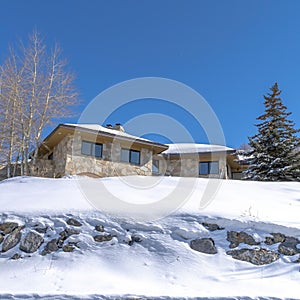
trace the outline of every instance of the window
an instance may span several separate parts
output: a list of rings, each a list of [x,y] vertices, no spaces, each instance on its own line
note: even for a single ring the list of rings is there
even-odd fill
[[[82,145],[81,152],[82,154],[97,157],[102,157],[102,149],[103,145],[98,143],[94,143],[85,141],[82,141]]]
[[[121,151],[121,162],[131,163],[134,164],[139,165],[140,163],[140,152],[135,150],[125,149],[122,148]]]
[[[159,160],[153,160],[152,163],[152,173],[157,174],[159,173]]]
[[[199,175],[220,174],[219,173],[219,162],[217,161],[214,161],[210,162],[200,162],[199,165]]]

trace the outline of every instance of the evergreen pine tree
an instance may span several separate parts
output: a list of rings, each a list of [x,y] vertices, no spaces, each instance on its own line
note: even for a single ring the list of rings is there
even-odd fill
[[[286,111],[287,107],[283,105],[281,98],[279,96],[281,92],[278,87],[277,82],[270,88],[271,92],[264,96],[265,113],[256,119],[262,122],[255,125],[258,129],[258,133],[252,137],[249,137],[249,143],[252,149],[246,154],[247,160],[249,167],[243,174],[243,179],[263,181],[300,181],[300,140],[296,135],[300,130],[294,129],[295,123],[288,119],[291,113]]]

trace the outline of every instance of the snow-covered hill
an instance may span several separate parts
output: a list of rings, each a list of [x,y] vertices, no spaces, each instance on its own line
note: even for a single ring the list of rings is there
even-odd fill
[[[178,178],[164,178],[163,184],[156,185],[155,190],[142,188],[133,190],[132,185],[120,184],[119,178],[93,179],[80,179],[76,178],[50,179],[20,177],[0,182],[0,197],[1,223],[12,222],[17,223],[22,233],[21,244],[29,232],[35,232],[43,238],[43,242],[37,251],[28,254],[20,249],[20,243],[0,255],[0,299],[29,299],[47,295],[47,299],[107,299],[140,297],[150,299],[221,298],[236,299],[262,297],[270,299],[277,298],[300,298],[300,271],[299,254],[291,255],[279,254],[279,259],[272,263],[258,266],[247,262],[234,259],[225,252],[231,250],[227,232],[243,232],[252,237],[256,245],[242,243],[234,249],[256,249],[263,248],[277,253],[280,242],[266,243],[266,238],[273,239],[272,233],[280,233],[288,238],[300,239],[300,183],[266,183],[231,181],[223,181],[214,200],[205,209],[199,209],[199,203],[208,181],[204,179],[197,179],[195,187],[187,202],[181,207],[164,218],[143,221],[135,216],[122,216],[109,212],[101,212],[95,209],[82,192],[82,181],[101,181],[117,196],[127,197],[133,202],[151,203],[178,185]],[[207,254],[191,249],[191,240],[211,238],[217,250],[217,254]],[[66,253],[62,246],[44,256],[48,242],[57,242],[65,233],[64,244],[72,250]],[[131,177],[132,182],[151,187],[153,178],[147,177]],[[180,182],[182,188],[189,186],[192,179],[186,179]],[[10,234],[3,235],[2,247]],[[74,219],[81,224],[71,224],[70,219]],[[295,250],[300,249],[300,242]]]

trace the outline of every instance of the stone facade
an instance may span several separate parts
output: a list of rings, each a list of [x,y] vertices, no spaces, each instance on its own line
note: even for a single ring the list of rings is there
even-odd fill
[[[51,160],[41,159],[37,159],[34,167],[30,162],[29,166],[30,170],[30,174],[37,176],[50,178],[54,177],[54,162]]]
[[[48,154],[38,162],[48,167],[48,172],[42,172],[41,168],[36,169],[35,174],[46,177],[59,177],[71,175],[87,175],[93,177],[105,177],[131,175],[143,175],[148,176],[152,175],[152,150],[144,148],[137,149],[140,153],[140,164],[138,165],[126,163],[120,161],[121,151],[122,146],[120,142],[103,142],[102,158],[98,158],[81,154],[81,148],[82,140],[81,136],[77,134],[78,135],[69,135],[63,138],[53,149],[53,160],[47,160]]]
[[[230,167],[231,166],[227,165],[226,154],[221,155],[221,154],[212,156],[195,154],[188,155],[178,155],[170,156],[158,155],[154,156],[154,159],[159,161],[159,175],[173,176],[186,177],[194,177],[227,178],[231,178],[230,173]],[[219,164],[219,174],[199,175],[199,162],[208,162],[210,161],[217,161]]]

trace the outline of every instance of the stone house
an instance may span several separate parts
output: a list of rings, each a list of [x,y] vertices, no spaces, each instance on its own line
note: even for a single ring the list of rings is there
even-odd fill
[[[243,170],[244,170],[248,167],[242,164],[239,160],[236,150],[225,146],[205,144],[195,144],[184,143],[180,144],[168,144],[168,149],[160,154],[153,157],[153,170],[154,174],[171,176],[213,178],[236,179],[241,179]]]
[[[119,124],[104,127],[96,124],[59,124],[45,139],[38,150],[38,158],[35,165],[32,169],[32,174],[40,176],[57,178],[70,175],[86,175],[92,177],[103,177],[133,175],[159,175],[193,177],[211,177],[240,179],[242,170],[246,168],[237,162],[234,149],[222,146],[197,144],[174,144],[166,145],[131,135],[125,132],[123,127]]]
[[[85,175],[93,177],[103,177],[133,175],[152,175],[152,157],[168,149],[169,146],[134,136],[124,132],[124,129],[119,123],[114,126],[109,125],[105,127],[95,124],[60,124],[47,136],[39,148],[38,155],[38,159],[33,173],[41,176],[58,178],[63,176],[74,175]]]

